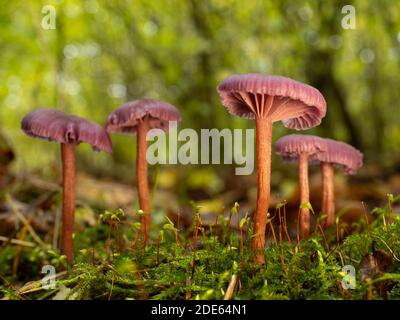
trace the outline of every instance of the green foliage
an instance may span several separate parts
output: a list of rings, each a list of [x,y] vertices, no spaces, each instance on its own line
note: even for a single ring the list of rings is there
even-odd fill
[[[396,107],[400,97],[397,89],[399,58],[398,37],[400,4],[396,1],[385,1],[385,14],[377,14],[374,2],[352,1],[357,13],[357,29],[347,30],[341,27],[341,4],[336,2],[294,1],[180,1],[117,0],[112,2],[91,0],[39,1],[16,1],[2,2],[0,17],[1,47],[0,120],[2,128],[16,147],[17,155],[23,154],[25,158],[17,158],[18,164],[41,169],[58,159],[57,146],[38,141],[34,144],[21,133],[19,122],[25,113],[41,106],[55,107],[103,123],[110,111],[127,100],[146,97],[163,99],[177,105],[183,114],[183,127],[204,128],[244,128],[254,126],[251,121],[231,117],[221,106],[215,87],[224,77],[234,73],[257,72],[269,74],[282,74],[317,86],[326,97],[329,108],[327,118],[320,127],[313,130],[326,136],[351,142],[367,152],[369,160],[377,155],[384,166],[396,161],[394,153],[398,154],[399,125],[400,119]],[[99,174],[119,174],[123,165],[129,165],[135,148],[126,148],[127,137],[114,137],[114,159],[102,154],[92,157],[89,148],[79,148],[79,158],[86,169]],[[46,30],[41,27],[43,5],[53,5],[57,13],[56,30]],[[274,136],[279,137],[288,130],[277,124]]]

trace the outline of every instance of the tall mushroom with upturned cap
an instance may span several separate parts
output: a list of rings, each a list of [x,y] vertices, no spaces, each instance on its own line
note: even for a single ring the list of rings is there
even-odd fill
[[[268,76],[257,74],[247,74],[243,75],[234,75],[227,78],[219,84],[217,89],[223,104],[231,114],[256,120],[256,137],[258,180],[257,208],[254,217],[254,235],[252,241],[252,246],[255,251],[255,261],[259,263],[265,263],[264,253],[266,220],[269,206],[270,190],[271,152],[272,128],[274,122],[282,121],[283,125],[289,128],[298,130],[307,129],[319,125],[326,112],[326,103],[321,93],[316,89],[310,86],[285,77],[277,76]]]
[[[75,212],[75,175],[76,161],[75,156],[76,146],[82,142],[88,143],[97,151],[104,151],[108,153],[112,153],[112,144],[106,131],[98,124],[88,120],[75,116],[66,114],[61,111],[53,109],[38,109],[31,112],[22,119],[21,126],[22,130],[29,136],[35,137],[57,142],[61,144],[62,169],[63,173],[63,218],[62,229],[61,250],[62,254],[66,255],[68,264],[72,264],[74,259],[73,244],[74,210]]]
[[[343,166],[345,174],[353,175],[363,166],[363,154],[358,150],[352,146],[343,142],[337,141],[330,139],[325,139],[325,144],[326,152],[314,156],[312,160],[316,160],[321,162],[323,192],[322,207],[322,211],[326,216],[325,227],[329,227],[335,223],[335,211],[334,188],[334,164]]]
[[[327,150],[325,139],[315,136],[307,135],[291,134],[278,139],[275,145],[276,153],[280,155],[285,160],[294,161],[298,160],[299,191],[300,189],[300,204],[309,203],[309,192],[308,169],[308,165],[309,159],[317,158],[319,154],[326,152]],[[306,207],[301,207],[299,215],[299,238],[302,239],[306,238],[310,232],[310,210]]]
[[[157,128],[168,131],[170,121],[180,121],[181,117],[179,111],[173,106],[165,102],[149,99],[145,99],[128,102],[112,112],[107,119],[107,123],[106,130],[111,133],[120,132],[118,133],[137,134],[136,174],[137,183],[137,187],[139,198],[140,207],[144,214],[142,218],[142,230],[144,237],[144,246],[146,246],[150,225],[150,195],[147,174],[148,170],[146,157],[147,143],[146,137],[147,133],[150,129]]]

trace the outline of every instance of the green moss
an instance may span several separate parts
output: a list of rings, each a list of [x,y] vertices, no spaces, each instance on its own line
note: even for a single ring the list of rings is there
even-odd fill
[[[185,239],[182,234],[176,239],[174,233],[176,229],[171,220],[161,233],[160,237],[149,244],[145,251],[141,247],[136,240],[139,232],[137,226],[126,217],[108,212],[101,216],[98,224],[75,236],[76,250],[76,264],[64,275],[57,280],[57,287],[53,290],[40,289],[32,292],[15,290],[25,282],[40,278],[41,265],[52,264],[59,269],[63,266],[63,258],[56,253],[38,248],[21,250],[19,267],[22,271],[13,276],[11,269],[12,261],[15,254],[15,246],[5,246],[0,250],[1,282],[1,294],[11,299],[27,298],[34,299],[50,299],[54,297],[68,299],[186,299],[222,299],[233,274],[239,275],[233,299],[364,299],[369,291],[374,299],[382,298],[372,286],[361,279],[360,262],[365,255],[372,253],[372,241],[376,242],[377,247],[390,255],[393,261],[388,272],[378,276],[391,282],[387,289],[387,299],[400,299],[400,218],[395,218],[392,223],[384,223],[382,219],[361,233],[350,235],[338,247],[335,239],[328,239],[329,249],[320,236],[314,236],[297,244],[285,241],[271,244],[265,249],[266,266],[255,265],[252,261],[253,256],[250,247],[250,239],[244,239],[241,253],[239,234],[231,231],[224,226],[222,235],[206,234],[205,229],[199,230],[197,247],[194,254],[192,237]],[[356,271],[356,284],[355,289],[344,290],[340,284],[344,276],[342,269],[344,265],[353,265]],[[193,260],[195,264],[193,273]]]

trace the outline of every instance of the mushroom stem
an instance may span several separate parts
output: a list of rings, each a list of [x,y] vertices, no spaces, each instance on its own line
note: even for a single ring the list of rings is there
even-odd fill
[[[139,199],[140,209],[144,212],[144,216],[141,217],[141,222],[142,230],[144,237],[143,242],[143,246],[146,247],[149,232],[150,224],[150,195],[148,181],[148,169],[146,157],[147,143],[146,136],[149,128],[148,123],[146,119],[142,120],[144,121],[140,121],[137,127],[137,151],[136,166],[137,184],[137,188]]]
[[[256,117],[256,137],[257,159],[258,181],[257,206],[254,218],[254,235],[252,241],[252,247],[255,252],[255,256],[254,259],[256,263],[263,264],[265,263],[264,251],[265,243],[265,234],[267,214],[268,213],[270,197],[270,186],[271,164],[271,149],[272,131],[273,123],[265,117]]]
[[[300,199],[300,203],[304,204],[309,202],[309,192],[308,169],[308,155],[305,153],[300,153],[298,157],[298,173],[299,179]],[[299,217],[299,238],[303,239],[309,236],[310,230],[310,212],[309,208],[300,208]]]
[[[326,215],[325,228],[329,227],[335,223],[335,218],[334,185],[334,169],[333,164],[324,162],[323,161],[321,165],[322,171],[323,197],[322,202],[322,212]]]
[[[74,219],[75,203],[75,176],[76,164],[75,153],[76,145],[72,143],[64,144],[61,144],[62,167],[63,173],[63,218],[62,229],[61,252],[62,254],[66,255],[68,264],[73,264],[74,257],[73,240]]]

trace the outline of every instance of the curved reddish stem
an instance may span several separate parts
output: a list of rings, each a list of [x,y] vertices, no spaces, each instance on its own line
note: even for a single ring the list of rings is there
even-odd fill
[[[136,166],[137,184],[137,188],[139,199],[140,209],[144,212],[144,216],[141,217],[142,232],[144,236],[143,245],[145,248],[147,243],[150,225],[150,195],[148,181],[148,168],[146,156],[147,147],[147,143],[146,136],[149,128],[148,123],[146,119],[142,120],[144,121],[140,121],[137,127],[137,151]]]
[[[324,226],[326,228],[333,225],[335,222],[335,212],[334,179],[334,169],[333,164],[329,163],[321,163],[322,175],[323,192],[322,207],[322,211],[326,216],[326,220]]]
[[[61,246],[61,253],[66,255],[68,264],[73,264],[74,256],[73,237],[75,206],[75,177],[76,163],[75,154],[76,144],[61,144],[62,169],[63,171],[63,216]]]
[[[257,159],[258,181],[257,206],[253,221],[254,219],[254,235],[252,239],[252,247],[255,252],[254,261],[263,265],[265,262],[264,252],[265,242],[265,234],[267,214],[268,213],[270,197],[270,186],[271,164],[271,149],[272,131],[273,123],[265,117],[256,117],[256,137]]]
[[[300,199],[300,203],[304,204],[309,202],[309,191],[308,168],[308,156],[305,152],[298,155],[298,173],[299,179]],[[309,208],[300,208],[299,215],[299,239],[303,239],[308,237],[310,232],[310,212]]]

